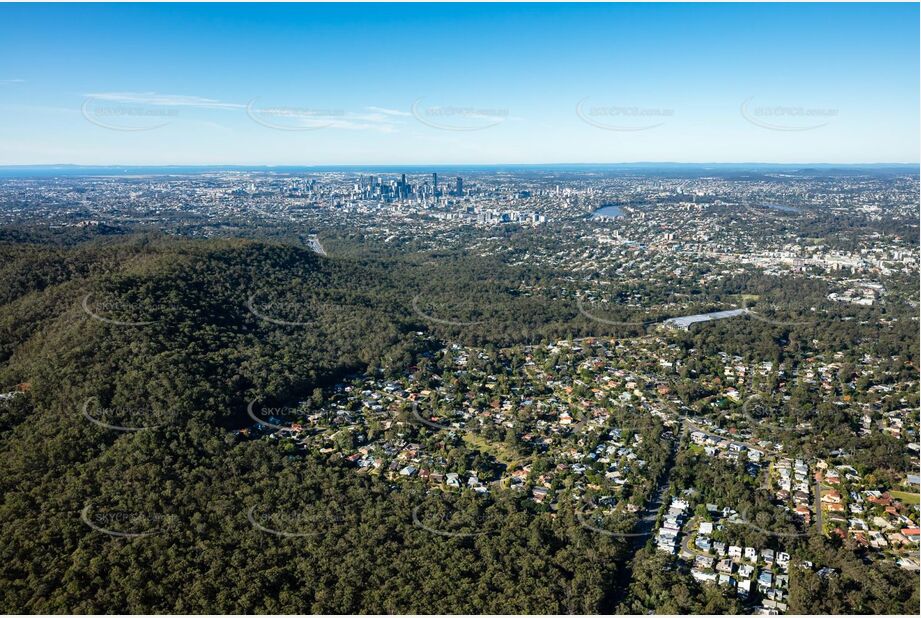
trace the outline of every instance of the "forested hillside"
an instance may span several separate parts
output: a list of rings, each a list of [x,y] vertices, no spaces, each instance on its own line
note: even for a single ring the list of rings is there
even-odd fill
[[[132,237],[72,244],[6,243],[2,248],[3,297],[0,312],[0,384],[26,392],[0,403],[2,570],[0,585],[4,611],[60,612],[598,612],[616,567],[617,548],[566,517],[523,515],[523,506],[499,496],[478,507],[477,517],[491,526],[488,535],[455,538],[433,535],[411,524],[420,496],[311,457],[291,457],[266,441],[237,442],[230,433],[253,397],[281,400],[299,396],[346,373],[373,365],[405,366],[413,352],[407,300],[392,283],[393,270],[319,258],[305,249],[245,241],[201,241]],[[252,508],[311,516],[310,535],[291,538],[261,533],[246,518]],[[137,430],[116,430],[88,420],[86,412],[107,424]]]

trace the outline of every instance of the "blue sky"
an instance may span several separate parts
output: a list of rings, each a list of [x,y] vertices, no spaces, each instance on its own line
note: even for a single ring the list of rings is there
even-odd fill
[[[0,5],[0,164],[408,164],[680,161],[685,162],[917,162],[919,158],[919,8],[917,4],[573,4],[119,5],[5,5]]]

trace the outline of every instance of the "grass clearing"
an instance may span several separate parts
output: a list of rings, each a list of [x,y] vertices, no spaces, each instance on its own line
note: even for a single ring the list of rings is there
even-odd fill
[[[513,449],[502,443],[496,442],[497,443],[490,442],[482,436],[469,432],[464,432],[463,438],[466,443],[480,451],[491,455],[499,462],[505,465],[509,471],[527,462],[529,458],[523,457]]]
[[[913,505],[921,503],[921,494],[899,491],[889,491],[890,495],[906,504]]]

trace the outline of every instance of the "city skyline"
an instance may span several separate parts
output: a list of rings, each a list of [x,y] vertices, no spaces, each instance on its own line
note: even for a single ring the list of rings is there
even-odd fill
[[[619,164],[915,164],[918,160],[918,6],[909,4],[841,5],[832,13],[812,5],[491,5],[485,6],[356,4],[341,6],[170,6],[5,6],[0,9],[5,24],[0,53],[13,60],[0,75],[0,165],[73,165],[412,166]]]

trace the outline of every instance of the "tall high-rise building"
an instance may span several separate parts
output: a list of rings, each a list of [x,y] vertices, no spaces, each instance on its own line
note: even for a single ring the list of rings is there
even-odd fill
[[[432,175],[433,183],[433,196],[437,197],[438,195],[438,184],[437,173],[433,173]]]
[[[456,180],[456,195],[458,196],[462,196],[463,194],[463,181],[461,177],[457,177]]]

